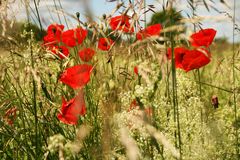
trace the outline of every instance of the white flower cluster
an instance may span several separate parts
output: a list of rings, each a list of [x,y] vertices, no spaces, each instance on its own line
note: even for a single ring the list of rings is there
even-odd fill
[[[196,97],[200,98],[198,97],[199,95],[199,87],[196,82],[195,83],[192,79],[191,81],[187,76],[184,76],[184,73],[180,71],[181,72],[177,72],[177,82],[178,98],[179,96],[180,100],[187,99],[191,97]]]
[[[142,111],[137,109],[133,109],[129,111],[124,111],[120,113],[114,115],[114,120],[117,124],[117,128],[119,128],[128,127],[128,128],[130,131],[131,135],[141,135],[141,137],[145,139],[145,138],[149,137],[149,133],[148,133],[144,124],[143,123],[144,111]]]
[[[48,144],[48,149],[50,152],[54,152],[58,151],[59,147],[63,147],[63,145],[65,142],[65,138],[60,134],[56,134],[56,135],[49,137],[48,143],[49,145]]]
[[[135,88],[134,92],[134,96],[139,98],[142,104],[143,102],[144,106],[148,106],[151,105],[151,102],[149,102],[149,97],[153,92],[153,84],[147,84],[146,86],[142,85],[136,85]]]
[[[129,92],[121,92],[119,95],[120,100],[123,106],[128,107],[130,106],[130,104],[133,100],[135,98],[131,91],[127,91]]]

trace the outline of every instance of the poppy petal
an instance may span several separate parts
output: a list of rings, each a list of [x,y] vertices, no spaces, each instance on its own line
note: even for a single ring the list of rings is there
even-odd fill
[[[58,114],[57,117],[59,120],[66,124],[70,124],[75,125],[77,124],[78,118],[81,115],[85,115],[86,113],[86,107],[84,97],[84,93],[82,88],[77,95],[77,96],[72,99],[68,102],[63,98],[62,99],[62,104],[61,113]]]
[[[100,38],[98,42],[98,47],[100,50],[107,51],[110,49],[113,44],[113,41],[109,38]]]
[[[86,48],[84,49],[80,51],[79,50],[79,54],[78,52],[80,59],[81,57],[81,60],[85,62],[89,62],[92,58],[94,56],[95,52],[93,49],[89,48]]]
[[[122,31],[126,33],[130,33],[134,32],[134,28],[131,25],[129,21],[131,19],[127,16],[125,15],[119,15],[121,16],[116,16],[111,18],[110,22],[110,26],[112,30],[118,30]]]
[[[198,50],[189,50],[187,54],[185,55],[182,63],[183,69],[187,72],[194,69],[198,69],[206,65],[210,62],[210,58],[202,52]],[[207,53],[208,53],[206,49],[205,51]]]
[[[93,67],[90,65],[84,64],[80,64],[82,65],[77,65],[69,68],[65,70],[63,74],[61,75],[60,80],[61,81],[66,84],[68,85],[74,89],[80,88],[85,85],[90,81],[90,77],[91,71]]]
[[[143,39],[148,37],[155,36],[159,35],[161,32],[162,28],[161,24],[157,24],[149,26],[143,30],[139,31],[136,35],[136,39],[139,40],[143,40]]]
[[[209,44],[210,46],[215,36],[217,31],[211,28],[207,29],[200,30],[200,31],[195,33],[190,36],[190,42],[192,46],[197,47],[203,46],[208,47],[209,47]]]
[[[178,47],[174,49],[175,61],[176,68],[180,68],[183,69],[183,65],[182,65],[184,57],[187,53],[187,49],[183,47]]]

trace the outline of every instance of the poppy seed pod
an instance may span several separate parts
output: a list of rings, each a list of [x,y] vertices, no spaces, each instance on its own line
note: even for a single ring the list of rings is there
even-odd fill
[[[118,4],[117,4],[116,8],[119,9],[122,5],[123,7],[123,2],[122,2]]]
[[[212,96],[211,100],[212,104],[214,107],[214,109],[217,109],[219,104],[218,99],[219,98],[215,95],[213,96]]]
[[[78,12],[76,12],[76,16],[79,20],[80,18],[80,13]]]
[[[103,14],[102,17],[104,21],[106,18],[106,14]]]

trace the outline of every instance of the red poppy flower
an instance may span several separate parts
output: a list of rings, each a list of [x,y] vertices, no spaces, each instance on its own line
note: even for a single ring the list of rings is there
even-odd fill
[[[52,46],[57,44],[58,42],[58,41],[55,36],[54,34],[47,34],[47,35],[43,37],[44,44],[42,45],[48,46]]]
[[[210,62],[210,56],[209,58],[210,53],[206,50],[204,49],[200,49],[202,50],[188,50],[186,54],[184,56],[182,63],[183,69],[187,72],[194,69],[198,69],[206,65]]]
[[[203,46],[208,47],[209,47],[209,44],[210,46],[216,34],[216,30],[212,29],[204,29],[202,30],[198,31],[200,32],[195,33],[190,36],[190,42],[192,46],[197,47]]]
[[[110,26],[112,30],[118,30],[122,31],[126,33],[130,33],[134,32],[134,30],[133,25],[132,27],[129,21],[129,17],[125,15],[119,15],[121,16],[116,16],[111,18],[110,22]]]
[[[52,24],[48,26],[47,30],[47,34],[54,34],[57,40],[58,38],[59,42],[61,37],[62,32],[64,29],[64,25],[54,24]]]
[[[81,89],[77,96],[70,100],[71,101],[66,102],[66,101],[63,96],[62,99],[62,106],[61,111],[57,116],[58,119],[62,122],[66,124],[76,125],[78,121],[79,116],[87,114],[86,113],[86,107],[84,97],[83,89]]]
[[[136,35],[136,39],[139,40],[141,40],[148,37],[155,36],[159,35],[162,29],[162,26],[160,24],[157,24],[149,26],[143,30],[139,31]]]
[[[69,51],[67,47],[63,46],[55,46],[48,48],[52,51],[51,52],[57,55],[62,59],[66,58],[69,54]]]
[[[138,67],[136,65],[134,68],[134,72],[137,76],[138,74]]]
[[[18,108],[14,107],[9,109],[5,112],[4,119],[6,120],[7,124],[12,125],[13,125],[14,120],[16,119],[16,115],[17,109]]]
[[[65,70],[63,74],[61,75],[60,80],[61,81],[66,84],[73,88],[74,89],[80,88],[85,85],[90,81],[90,75],[93,67],[90,65],[84,64],[80,64],[82,65],[77,65],[69,68]]]
[[[95,52],[93,49],[89,48],[86,48],[84,49],[80,51],[79,50],[79,54],[78,52],[80,59],[81,57],[81,60],[85,62],[89,62],[92,58],[94,56]]]
[[[109,38],[100,38],[98,44],[98,48],[104,51],[108,51],[113,44],[113,41]]]
[[[47,30],[47,34],[48,35],[44,36],[43,41],[44,39],[44,45],[45,45],[49,46],[54,45],[61,41],[61,37],[64,27],[63,25],[55,24],[50,24],[52,25],[48,26]]]
[[[88,31],[82,28],[77,28],[75,29],[71,29],[66,31],[62,33],[62,42],[67,45],[67,46],[72,47],[76,46],[78,44],[82,44],[82,43],[85,39],[87,35],[88,32],[86,32]]]
[[[175,62],[176,68],[180,68],[183,69],[183,65],[182,64],[184,60],[185,55],[186,55],[188,50],[183,47],[176,47],[178,48],[174,48]]]

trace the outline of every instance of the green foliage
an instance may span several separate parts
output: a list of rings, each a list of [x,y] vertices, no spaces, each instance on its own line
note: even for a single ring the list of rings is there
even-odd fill
[[[34,39],[37,41],[41,41],[46,34],[46,31],[45,30],[41,30],[36,24],[30,23],[24,23],[20,25],[20,33],[22,33],[24,31],[28,32],[32,31],[34,34]]]
[[[5,37],[1,37],[0,40],[0,46],[5,47],[9,47],[9,46],[13,41],[16,43],[26,43],[27,41],[30,37],[25,37],[24,39],[21,35],[25,32],[29,32],[32,31],[34,34],[34,39],[37,41],[41,41],[45,35],[46,33],[46,31],[45,30],[41,31],[39,27],[36,25],[32,23],[22,22],[14,22],[12,26],[11,23],[12,23],[11,21],[7,21],[6,23],[6,27],[9,28],[6,30]],[[1,25],[0,26],[0,33],[2,33],[3,29]],[[10,40],[6,37],[9,37],[14,40],[12,41],[8,41]]]
[[[183,16],[182,16],[180,11],[176,11],[176,9],[172,8],[174,9],[165,10],[157,12],[153,14],[149,23],[148,22],[148,26],[151,25],[160,23],[163,27],[164,28],[170,27],[171,26],[180,25],[184,25],[184,24],[180,22],[183,18]],[[170,37],[170,33],[174,35],[177,35],[178,32],[176,31],[172,31],[174,32],[167,33],[166,37]],[[183,30],[182,33],[184,32]]]

